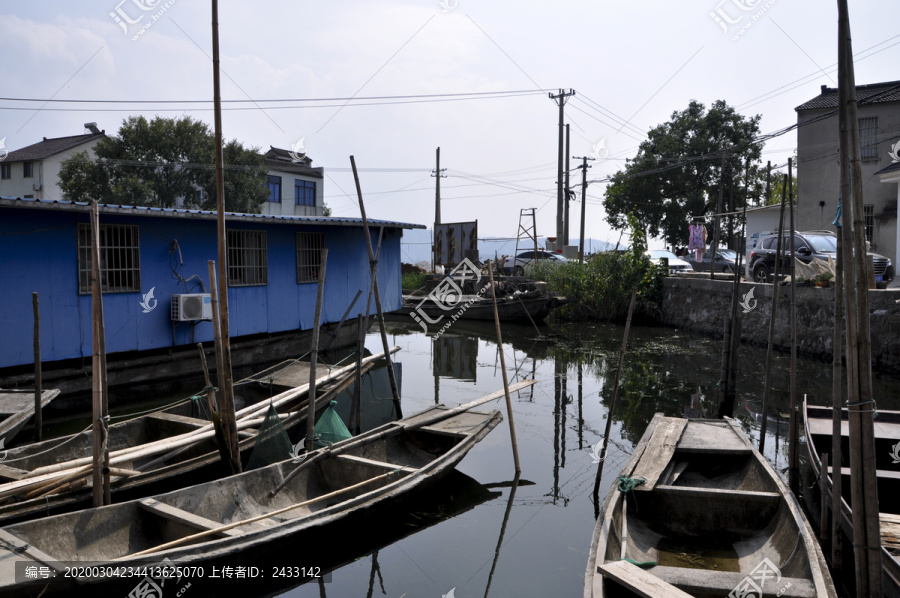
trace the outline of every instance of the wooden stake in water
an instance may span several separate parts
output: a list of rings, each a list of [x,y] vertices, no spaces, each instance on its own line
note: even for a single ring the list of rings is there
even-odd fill
[[[307,432],[305,444],[306,451],[312,451],[316,410],[315,406],[316,394],[316,377],[319,337],[319,332],[324,291],[328,249],[321,249],[321,266],[317,276],[318,280],[317,297],[312,334],[310,366],[309,371],[309,403],[310,407],[307,412]]]
[[[34,396],[35,405],[33,418],[35,430],[34,435],[34,441],[39,443],[42,439],[42,383],[40,337],[40,320],[39,297],[37,292],[33,292],[34,334],[34,370],[35,368],[34,381],[35,385]]]
[[[493,303],[494,318],[501,365],[501,369],[506,402],[510,431],[516,476],[518,476],[521,472],[512,407],[508,381],[505,364],[505,355],[503,349],[501,332],[493,276],[492,272],[494,264],[489,261],[488,266],[489,278]]]
[[[93,408],[92,412],[93,456],[92,482],[93,486],[93,503],[95,507],[111,504],[111,492],[109,482],[109,457],[106,434],[106,425],[108,421],[108,408],[106,390],[105,331],[103,315],[100,262],[99,206],[95,202],[91,207],[90,215],[91,221],[92,292],[92,334],[93,338],[92,383]]]

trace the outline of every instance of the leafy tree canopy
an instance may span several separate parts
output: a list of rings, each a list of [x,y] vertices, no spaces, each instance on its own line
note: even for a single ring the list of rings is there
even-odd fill
[[[92,159],[87,152],[78,152],[62,163],[59,176],[61,189],[65,199],[73,201],[96,201],[109,204],[172,208],[181,197],[185,208],[216,210],[215,157],[215,137],[206,124],[186,116],[175,119],[156,117],[151,122],[142,116],[131,116],[124,121],[117,136],[104,137],[94,148],[97,159]],[[238,142],[233,140],[223,145],[225,169],[225,211],[259,213],[268,196],[267,177],[263,158],[255,148],[246,149]]]
[[[725,195],[723,210],[742,206],[748,197],[758,197],[762,190],[759,166],[761,144],[751,142],[759,131],[759,115],[749,118],[742,116],[720,99],[708,108],[693,100],[685,110],[673,112],[671,120],[650,130],[646,141],[641,143],[636,156],[626,162],[625,169],[613,175],[604,200],[608,224],[620,230],[628,227],[628,214],[632,214],[651,237],[662,236],[669,245],[687,245],[687,229],[693,217],[705,216],[709,227],[716,210],[724,155],[726,179],[730,186]]]

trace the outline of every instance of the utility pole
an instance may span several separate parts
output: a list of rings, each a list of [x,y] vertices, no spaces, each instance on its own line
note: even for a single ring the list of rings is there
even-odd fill
[[[564,163],[563,157],[564,141],[564,107],[567,97],[575,95],[575,91],[571,89],[567,92],[560,88],[558,95],[549,94],[550,98],[557,101],[559,108],[559,128],[558,151],[558,173],[557,186],[558,190],[557,199],[556,235],[558,240],[562,238],[565,232],[564,227],[564,177],[563,173]]]
[[[581,159],[583,162],[580,168],[582,169],[582,187],[581,210],[580,235],[579,250],[579,258],[581,263],[584,263],[585,223],[586,201],[586,190],[587,186],[586,173],[587,169],[591,167],[587,163],[588,159],[593,161],[595,159],[585,156],[579,157],[573,156],[574,159]]]
[[[440,178],[446,178],[446,175],[441,174],[447,170],[440,168],[440,147],[436,147],[436,168],[431,175],[436,178],[435,197],[435,213],[434,224],[436,229],[436,225],[441,224],[440,199]],[[436,245],[433,240],[432,248],[433,259],[432,262],[432,270],[434,270],[434,266],[438,261],[438,257],[435,253]],[[433,229],[433,239],[435,234]]]
[[[570,165],[569,161],[570,149],[570,125],[566,123],[565,127],[566,135],[565,158],[564,181],[564,233],[562,241],[563,248],[570,243]]]

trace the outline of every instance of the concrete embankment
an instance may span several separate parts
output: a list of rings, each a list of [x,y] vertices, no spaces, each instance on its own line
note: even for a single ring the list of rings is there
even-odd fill
[[[662,323],[668,326],[722,336],[724,317],[730,316],[733,283],[729,281],[689,278],[667,277],[664,281],[662,308]],[[832,349],[834,306],[834,288],[797,287],[798,349],[801,353],[826,359],[831,359]],[[900,375],[900,299],[900,289],[869,291],[870,326],[872,339],[872,360],[875,369]],[[752,289],[753,295],[744,302],[751,311],[744,313],[742,306],[738,307],[742,328],[741,341],[763,346],[767,343],[774,285],[744,282],[740,284],[739,301],[744,300]],[[790,349],[790,285],[780,287],[774,341],[776,347],[785,350]]]

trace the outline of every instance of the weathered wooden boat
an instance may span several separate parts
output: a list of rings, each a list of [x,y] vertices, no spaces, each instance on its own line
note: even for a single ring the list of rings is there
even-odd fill
[[[614,485],[604,503],[592,539],[584,590],[585,598],[612,596],[720,597],[729,596],[837,597],[817,541],[795,498],[768,463],[751,444],[735,420],[691,420],[655,415],[621,475],[618,487]]]
[[[199,416],[190,403],[109,426],[108,444],[114,469],[110,477],[113,502],[124,501],[177,487],[209,480],[224,474],[211,422]],[[90,507],[92,503],[90,468],[92,438],[88,432],[10,449],[5,460],[0,463],[0,524]],[[239,448],[245,465],[249,458],[269,402],[261,393],[237,414],[242,417],[238,427]],[[305,421],[307,385],[304,384],[271,397],[288,431]],[[350,365],[318,377],[317,410],[323,409],[335,395],[352,382],[355,365]],[[366,368],[384,354],[365,358]]]
[[[409,314],[422,323],[426,323],[431,327],[439,327],[457,319],[470,320],[494,320],[494,303],[489,291],[484,294],[462,295],[459,301],[452,304],[440,303],[426,297],[408,295],[404,297],[403,306],[398,314]],[[523,293],[516,293],[497,298],[497,311],[500,320],[506,322],[539,322],[546,318],[552,310],[567,303],[568,298],[548,295],[546,292],[532,291]]]
[[[0,389],[0,440],[3,446],[9,446],[19,432],[33,416],[35,406],[34,389]],[[59,393],[58,389],[41,391],[41,409],[51,402]]]
[[[75,595],[86,587],[96,595],[98,583],[114,581],[125,585],[124,596],[133,585],[137,595],[146,596],[136,586],[155,582],[151,574],[144,580],[139,567],[162,563],[178,567],[192,585],[209,587],[213,567],[257,567],[267,578],[288,567],[287,575],[300,576],[298,569],[315,566],[315,547],[304,544],[304,532],[322,533],[330,525],[347,519],[371,517],[376,508],[399,500],[448,474],[472,447],[503,420],[499,411],[483,412],[471,410],[479,404],[502,397],[502,391],[457,408],[434,407],[315,452],[299,463],[291,459],[248,472],[148,498],[18,523],[0,529],[0,538],[7,550],[0,552],[0,596],[32,595],[38,591]],[[60,576],[80,565],[86,568],[75,570],[75,578],[29,579],[24,571],[48,571]],[[116,566],[122,575],[138,570],[138,578],[116,579]],[[104,595],[117,595],[115,591],[104,585]],[[523,387],[531,382],[517,384],[514,389]]]
[[[900,499],[900,411],[879,410],[874,422],[877,488],[881,529],[883,588],[885,596],[900,596]],[[814,406],[804,403],[805,419],[806,446],[809,466],[812,474],[818,480],[822,470],[821,454],[826,453],[830,464],[833,426],[833,408]],[[852,546],[852,502],[850,498],[850,468],[842,465],[842,500],[841,527],[846,536],[844,546]],[[849,462],[849,413],[843,408],[841,427],[841,451],[843,464]],[[808,492],[804,493],[810,512],[820,512],[821,498],[817,484]],[[828,468],[825,478],[826,500],[829,507],[832,503],[834,467],[832,463]]]

